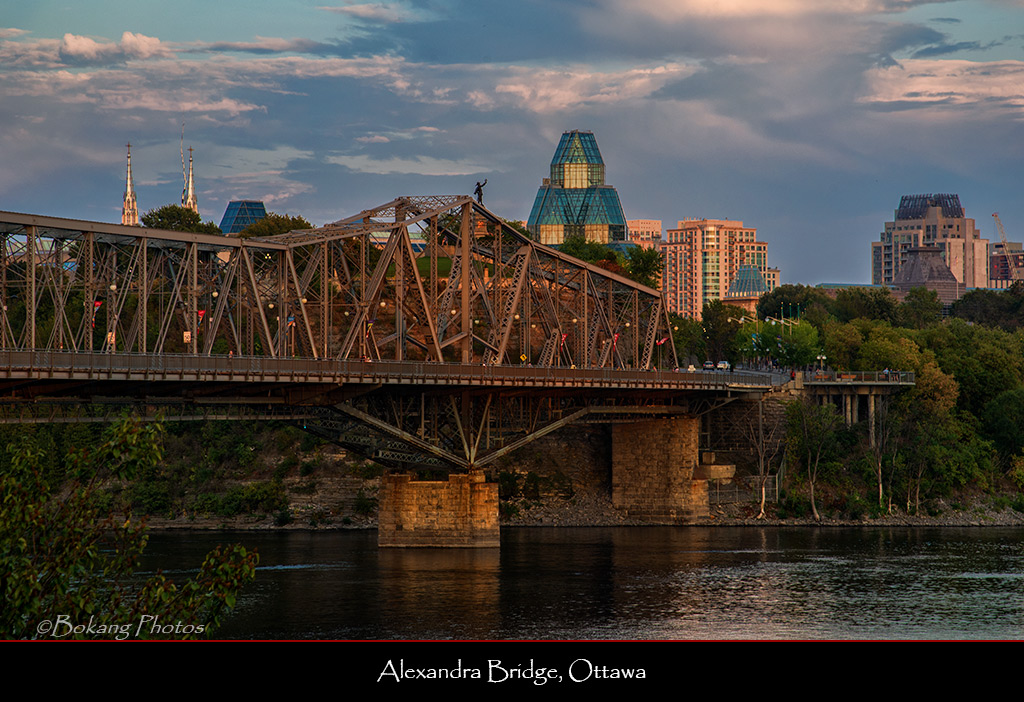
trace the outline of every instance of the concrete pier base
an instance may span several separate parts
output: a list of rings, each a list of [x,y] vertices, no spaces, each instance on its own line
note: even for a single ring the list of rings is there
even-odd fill
[[[466,474],[451,474],[446,481],[414,481],[410,474],[387,474],[382,478],[381,497],[379,508],[378,545],[382,547],[440,547],[457,548],[499,547],[498,486],[494,483],[486,483],[483,471],[473,470]]]
[[[684,417],[648,421],[614,426],[612,440],[612,502],[615,507],[624,511],[631,517],[658,524],[681,524],[709,515],[707,480],[695,477],[698,459],[699,419]]]

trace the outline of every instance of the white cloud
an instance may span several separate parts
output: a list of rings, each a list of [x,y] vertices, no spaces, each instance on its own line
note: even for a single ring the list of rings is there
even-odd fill
[[[862,98],[862,102],[878,104],[893,103],[914,103],[922,105],[970,105],[977,108],[1011,105],[1024,111],[1024,61],[975,62],[960,60],[943,60],[907,59],[898,66],[872,69],[866,76],[870,92]]]
[[[11,52],[37,56],[37,63],[47,63],[39,60],[48,54],[49,62],[67,65],[116,63],[131,59],[167,58],[173,55],[172,51],[161,43],[160,39],[126,31],[119,42],[97,41],[89,37],[66,33],[59,43],[45,40],[38,42],[18,43],[6,48]]]
[[[548,112],[568,109],[582,105],[609,104],[645,98],[669,82],[681,79],[697,72],[695,67],[677,63],[670,63],[647,68],[635,68],[618,71],[598,72],[583,67],[563,70],[512,68],[513,77],[498,80],[491,96],[484,91],[473,91],[468,94],[468,100],[480,109],[491,109],[498,103],[511,103],[536,112]]]
[[[359,19],[379,22],[394,23],[406,21],[413,18],[412,12],[406,8],[394,3],[365,3],[361,4],[355,4],[339,7],[319,7],[320,10],[347,15]]]
[[[16,28],[0,28],[0,39],[5,39],[17,37],[28,33],[27,30],[24,30]]]
[[[356,141],[364,143],[388,143],[391,141],[388,137],[381,135],[375,135],[371,136],[357,137]]]
[[[167,47],[162,45],[160,39],[126,31],[122,36],[120,47],[126,58],[145,59],[155,57],[167,57],[173,54]]]
[[[795,17],[815,15],[862,15],[901,11],[922,3],[922,0],[681,0],[628,0],[624,3],[620,0],[603,0],[603,4],[637,13],[649,15],[657,19],[671,21],[696,17],[737,18],[780,17]]]
[[[60,45],[60,55],[65,58],[73,60],[80,59],[92,62],[103,59],[119,53],[119,49],[115,43],[100,43],[87,37],[66,33]]]

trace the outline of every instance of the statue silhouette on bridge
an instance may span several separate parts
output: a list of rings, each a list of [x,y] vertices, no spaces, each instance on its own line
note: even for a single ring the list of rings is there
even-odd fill
[[[477,200],[478,204],[482,205],[483,187],[487,185],[487,178],[482,183],[478,181],[475,187],[474,194]]]

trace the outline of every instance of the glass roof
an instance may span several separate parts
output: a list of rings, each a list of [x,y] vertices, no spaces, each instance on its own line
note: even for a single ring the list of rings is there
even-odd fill
[[[226,209],[220,225],[221,231],[225,234],[237,234],[251,224],[266,217],[266,210],[263,201],[230,201]]]

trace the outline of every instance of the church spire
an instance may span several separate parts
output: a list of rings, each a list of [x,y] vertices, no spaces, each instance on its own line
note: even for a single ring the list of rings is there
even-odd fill
[[[126,189],[124,195],[122,214],[122,225],[139,226],[139,218],[131,166],[131,161],[130,142],[127,146],[127,164]]]
[[[183,174],[185,180],[182,195],[182,206],[195,212],[198,213],[198,206],[195,191],[193,171],[193,149],[190,145],[189,154],[190,152],[187,175],[185,171],[183,146],[184,124],[182,130],[182,147],[181,151]]]

